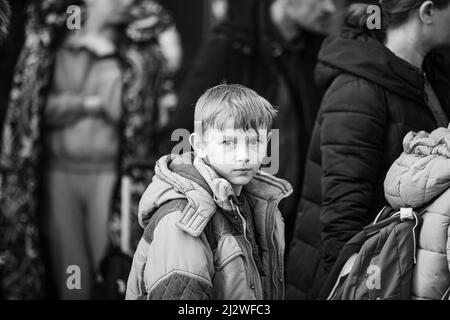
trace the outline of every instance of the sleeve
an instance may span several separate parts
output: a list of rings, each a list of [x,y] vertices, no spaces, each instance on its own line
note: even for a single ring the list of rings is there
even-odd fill
[[[59,128],[69,126],[81,118],[88,116],[95,117],[101,117],[107,122],[113,125],[117,125],[120,121],[122,109],[122,86],[120,74],[111,73],[108,80],[102,82],[98,96],[101,101],[101,106],[96,110],[87,110],[84,104],[85,95],[80,94],[67,93],[57,94],[50,94],[48,99],[45,113],[46,117],[46,124],[50,127]]]
[[[123,101],[122,96],[122,83],[121,74],[117,72],[112,72],[107,76],[110,78],[105,81],[103,81],[98,94],[102,102],[102,106],[98,112],[98,116],[103,117],[103,119],[113,125],[119,125],[122,113],[122,105]]]
[[[320,215],[322,231],[323,251],[322,255],[325,271],[330,272],[344,244],[360,231],[370,222],[370,213],[373,209],[374,196],[377,183],[382,183],[380,176],[382,169],[385,129],[385,104],[380,98],[381,92],[377,92],[376,87],[363,80],[354,80],[346,83],[339,88],[331,88],[323,103],[321,142],[322,158],[322,192],[323,200]]]
[[[138,283],[144,283],[147,298],[151,300],[205,300],[214,299],[214,292],[212,282],[214,272],[213,255],[209,246],[202,237],[194,237],[180,229],[177,225],[179,211],[169,214],[161,219],[150,236],[146,229],[147,239],[152,238],[151,244],[147,246],[146,265],[138,262],[140,256],[135,255],[136,265],[133,261],[133,268],[129,280],[129,298],[137,296],[141,293],[138,288]]]
[[[86,113],[83,102],[83,98],[81,95],[77,95],[69,93],[64,93],[62,94],[50,94],[47,100],[47,104],[45,109],[46,123],[49,127],[64,127],[72,124],[78,119],[84,116]]]
[[[146,239],[141,239],[138,245],[135,253],[133,259],[132,265],[127,283],[127,286],[125,300],[141,300],[145,298],[146,293],[146,289],[144,285],[143,276],[145,267],[147,260],[147,256],[150,245],[144,240]]]

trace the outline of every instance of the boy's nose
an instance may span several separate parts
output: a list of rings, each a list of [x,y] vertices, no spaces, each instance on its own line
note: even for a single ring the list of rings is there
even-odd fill
[[[250,159],[249,158],[249,149],[247,145],[245,144],[238,144],[236,151],[236,155],[235,157],[237,162],[241,162],[248,163]]]

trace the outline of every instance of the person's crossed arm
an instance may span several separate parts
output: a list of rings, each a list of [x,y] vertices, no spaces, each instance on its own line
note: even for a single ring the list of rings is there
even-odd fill
[[[370,214],[374,210],[373,206],[377,184],[382,170],[382,164],[384,144],[386,110],[374,86],[362,80],[348,82],[328,94],[323,103],[321,142],[322,160],[322,187],[323,199],[320,216],[322,230],[323,252],[322,258],[325,270],[329,273],[346,241],[347,242],[370,222]],[[361,94],[362,88],[366,94]]]

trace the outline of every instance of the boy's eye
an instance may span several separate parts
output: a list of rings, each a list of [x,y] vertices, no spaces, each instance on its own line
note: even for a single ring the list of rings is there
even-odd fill
[[[221,143],[226,146],[230,146],[234,145],[234,140],[225,140]]]
[[[256,139],[251,139],[250,142],[251,145],[255,145],[260,143],[260,139],[258,138],[254,138]]]

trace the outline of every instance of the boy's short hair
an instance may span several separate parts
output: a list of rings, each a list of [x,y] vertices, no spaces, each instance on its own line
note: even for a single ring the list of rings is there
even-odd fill
[[[272,126],[273,120],[277,114],[277,110],[264,98],[259,95],[253,90],[241,85],[235,84],[226,84],[216,86],[208,90],[201,96],[196,105],[194,119],[196,133],[204,133],[209,129],[214,129],[223,130],[226,123],[229,119],[234,119],[234,128],[245,130],[253,129],[257,131],[260,129],[270,130]]]

